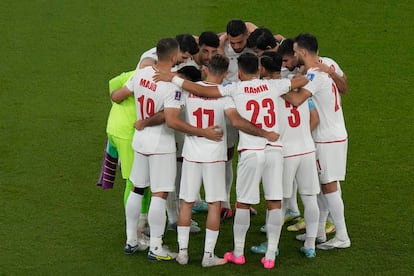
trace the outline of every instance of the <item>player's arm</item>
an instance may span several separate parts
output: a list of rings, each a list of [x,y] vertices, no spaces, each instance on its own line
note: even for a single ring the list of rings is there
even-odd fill
[[[226,34],[225,32],[220,35],[219,36],[219,47],[217,49],[217,53],[221,55],[224,55],[224,51],[225,45],[227,41],[228,37],[227,36],[227,32]]]
[[[310,128],[311,132],[316,128],[319,123],[319,115],[315,106],[311,98],[308,98],[308,103],[310,114]]]
[[[179,77],[174,74],[170,72],[161,72],[159,71],[154,74],[153,78],[156,82],[160,81],[171,82],[191,93],[198,96],[203,97],[218,98],[223,97],[216,86],[205,86],[197,84]]]
[[[343,94],[347,94],[348,93],[348,89],[346,79],[346,75],[341,76],[337,73],[331,69],[330,73],[328,73],[329,75],[334,81],[337,86],[339,92]]]
[[[139,68],[137,69],[141,69],[148,66],[152,66],[156,65],[156,60],[150,57],[145,57],[147,58],[143,58],[139,65]]]
[[[301,88],[297,91],[292,91],[292,90],[285,94],[281,95],[282,98],[290,103],[295,106],[299,106],[301,104],[312,95],[310,91],[306,89],[302,88]]]
[[[163,110],[156,113],[152,116],[143,120],[137,120],[134,124],[134,128],[138,130],[142,130],[146,127],[152,126],[159,125],[165,122],[165,115]]]
[[[263,129],[257,127],[247,120],[242,117],[241,117],[236,108],[229,108],[225,110],[226,117],[227,116],[232,124],[232,126],[246,133],[251,135],[263,137],[269,141],[273,142],[278,140],[279,136],[281,136],[277,133],[272,131],[267,131]]]
[[[127,98],[133,95],[133,91],[131,91],[125,86],[123,86],[123,87],[112,92],[111,97],[112,101],[117,102],[115,103],[120,103]]]
[[[308,83],[309,81],[305,76],[301,75],[299,76],[294,76],[296,77],[291,80],[291,88],[292,90],[295,89],[302,87]]]
[[[346,75],[344,73],[341,77],[335,70],[335,69],[327,65],[322,63],[318,63],[316,66],[318,67],[319,71],[321,71],[327,73],[332,79],[335,83],[340,93],[345,94],[347,94],[348,90],[346,79]]]
[[[180,118],[180,114],[181,110],[178,108],[165,108],[164,110],[165,116],[165,120],[168,127],[181,132],[191,135],[204,137],[210,140],[217,141],[222,141],[223,132],[219,126],[211,126],[207,128],[198,128],[191,125],[184,121]]]

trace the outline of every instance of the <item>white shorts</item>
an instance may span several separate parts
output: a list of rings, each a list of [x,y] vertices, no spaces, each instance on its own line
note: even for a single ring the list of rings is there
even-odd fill
[[[237,170],[236,189],[236,196],[238,202],[249,204],[258,204],[260,201],[260,180],[262,180],[264,195],[265,200],[282,200],[283,196],[283,186],[282,182],[283,164],[283,158],[281,148],[267,146],[264,150],[248,150],[242,151],[239,155]]]
[[[346,168],[347,154],[347,150],[348,142],[347,140],[343,142],[329,143],[316,143],[316,153],[317,167],[319,176],[319,180],[321,184],[326,184],[335,181],[341,181],[345,180]]]
[[[199,193],[202,182],[204,186],[205,198],[206,202],[226,201],[227,196],[225,182],[225,162],[205,163],[190,162],[184,159],[182,167],[182,171],[180,187],[180,193],[179,198],[187,202],[195,202],[199,197]]]
[[[144,188],[150,186],[152,192],[171,192],[175,191],[175,182],[177,166],[176,163],[176,153],[162,154],[144,155],[134,151],[134,160],[131,173],[130,178],[135,187]]]
[[[298,187],[299,194],[306,195],[315,195],[320,192],[320,188],[317,169],[316,166],[316,161],[315,152],[311,152],[306,154],[284,158],[283,179],[283,193],[285,198],[289,198],[292,197],[293,189],[293,184],[294,180],[296,180]]]

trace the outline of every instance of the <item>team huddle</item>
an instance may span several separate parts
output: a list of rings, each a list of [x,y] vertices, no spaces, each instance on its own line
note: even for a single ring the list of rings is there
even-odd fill
[[[268,29],[237,19],[228,21],[226,33],[203,32],[197,37],[187,34],[178,35],[174,38],[161,38],[155,47],[143,53],[135,70],[118,76],[109,82],[112,104],[107,126],[108,139],[99,184],[104,188],[111,188],[114,182],[116,167],[119,161],[126,184],[124,196],[126,223],[126,243],[123,251],[128,255],[149,248],[147,258],[151,260],[174,260],[185,266],[189,261],[188,251],[190,233],[201,231],[196,222],[192,220],[192,213],[202,210],[207,211],[204,251],[202,266],[208,267],[232,263],[242,266],[246,261],[244,256],[246,236],[250,225],[250,216],[257,212],[251,205],[258,204],[262,195],[267,205],[265,225],[260,229],[268,235],[266,241],[249,249],[255,253],[264,254],[261,263],[265,269],[272,269],[279,254],[278,246],[283,224],[290,219],[296,218],[295,230],[307,229],[305,233],[295,237],[304,243],[300,250],[306,258],[316,258],[316,249],[348,248],[351,244],[346,227],[340,184],[345,178],[348,140],[341,104],[341,94],[347,93],[346,76],[333,58],[318,57],[318,43],[315,36],[304,32],[291,39],[274,34]],[[214,253],[219,234],[220,222],[233,216],[233,248],[220,257]],[[178,253],[173,252],[163,245],[163,237],[166,227],[177,231]],[[236,197],[234,215],[229,201],[233,179],[232,160],[237,145],[238,160],[235,187]],[[328,216],[336,232],[332,239],[327,240],[327,224]],[[300,214],[296,197],[298,192],[303,204],[303,219],[299,219]],[[204,199],[199,194],[203,183]]]

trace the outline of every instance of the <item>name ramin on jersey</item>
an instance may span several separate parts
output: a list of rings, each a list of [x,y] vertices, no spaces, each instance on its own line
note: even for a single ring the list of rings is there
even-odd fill
[[[260,85],[255,87],[250,86],[244,87],[244,93],[254,93],[252,94],[258,93],[265,92],[269,91],[269,89],[267,85],[265,84]]]

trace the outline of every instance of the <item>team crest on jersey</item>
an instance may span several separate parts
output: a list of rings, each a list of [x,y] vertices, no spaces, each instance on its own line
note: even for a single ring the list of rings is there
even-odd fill
[[[181,98],[181,96],[182,92],[178,90],[176,90],[175,93],[175,100],[180,100]]]
[[[315,76],[315,74],[313,73],[309,73],[305,76],[311,81],[313,81],[313,80]]]

